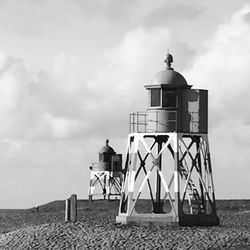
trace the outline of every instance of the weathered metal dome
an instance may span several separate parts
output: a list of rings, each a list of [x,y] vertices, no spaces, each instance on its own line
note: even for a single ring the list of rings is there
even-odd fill
[[[155,74],[155,75],[152,80],[151,84],[160,85],[171,85],[174,87],[184,87],[188,85],[187,82],[183,76],[179,73],[175,71],[174,70],[171,66],[171,64],[173,61],[173,57],[171,54],[167,54],[165,60],[163,61],[167,64],[167,68]]]
[[[99,150],[99,153],[107,153],[112,154],[113,153],[114,155],[115,152],[113,148],[108,145],[109,141],[110,140],[106,140],[106,145]]]
[[[168,68],[165,70],[163,70],[155,74],[155,75],[152,80],[151,84],[155,84],[157,85],[161,84],[168,85],[172,85],[178,87],[178,86],[183,87],[181,86],[186,86],[188,85],[186,80],[185,79],[181,74],[177,72],[172,69],[168,69]]]

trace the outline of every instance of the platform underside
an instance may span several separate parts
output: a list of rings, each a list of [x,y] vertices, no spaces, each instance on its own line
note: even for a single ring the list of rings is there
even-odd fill
[[[178,218],[179,217],[171,216],[167,216],[163,214],[151,214],[153,215],[145,214],[138,214],[130,216],[124,215],[120,215],[116,217],[116,223],[127,224],[125,225],[136,224],[150,225],[161,226],[186,226],[190,227],[195,226],[215,226],[219,225],[219,219],[217,216],[211,215],[185,215]]]

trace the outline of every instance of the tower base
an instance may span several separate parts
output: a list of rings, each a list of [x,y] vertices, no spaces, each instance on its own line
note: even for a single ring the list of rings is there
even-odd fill
[[[116,216],[116,223],[127,224],[125,225],[136,224],[150,225],[161,226],[179,226],[179,224],[174,217],[161,214],[136,214],[138,215],[126,216],[127,215],[122,215]]]
[[[159,226],[186,226],[190,227],[195,226],[218,226],[219,224],[219,219],[217,216],[211,215],[203,215],[205,214],[197,215],[187,215],[177,218],[172,216],[168,216],[163,214],[139,214],[130,216],[122,215],[116,216],[116,223],[125,224],[125,225],[136,224],[150,225]]]
[[[120,198],[121,194],[121,187],[123,179],[123,173],[120,171],[95,171],[91,170],[90,175],[90,183],[88,193],[89,197],[89,201],[93,201],[94,199],[93,198],[99,196],[97,197],[102,197],[98,199],[108,199],[108,200]]]
[[[218,216],[214,215],[200,214],[198,215],[189,215],[181,216],[179,219],[179,226],[190,226],[188,227],[197,226],[218,226],[219,224],[219,220]]]
[[[118,216],[116,218],[116,223],[129,224],[134,223],[155,225],[188,226],[215,226],[219,225],[219,219],[217,215],[213,182],[209,147],[207,134],[181,133],[137,133],[129,134],[128,138],[126,163],[125,166],[126,174],[122,189]],[[151,197],[143,202],[142,195]],[[151,207],[148,206],[147,200],[151,202]]]

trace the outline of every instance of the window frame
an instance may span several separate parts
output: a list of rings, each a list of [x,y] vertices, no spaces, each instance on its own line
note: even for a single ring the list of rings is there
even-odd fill
[[[163,91],[162,89],[161,102],[161,107],[164,108],[170,109],[174,109],[178,108],[178,97],[175,90],[168,90],[164,89]],[[163,106],[163,93],[165,92],[169,92],[173,93],[173,94],[175,98],[175,105],[173,106]]]
[[[152,108],[158,108],[162,107],[162,89],[160,88],[151,88],[149,92],[149,107]],[[154,90],[159,90],[159,105],[153,106],[152,105],[152,91]]]

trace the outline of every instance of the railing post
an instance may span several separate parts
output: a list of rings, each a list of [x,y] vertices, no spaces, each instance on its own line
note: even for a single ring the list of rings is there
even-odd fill
[[[156,132],[158,132],[158,111],[156,111]]]
[[[137,123],[137,131],[135,132],[139,132],[139,113],[138,110],[136,115],[137,117],[136,116]]]
[[[133,113],[133,134],[135,131],[135,113]]]
[[[189,132],[193,132],[194,131],[194,127],[192,126],[194,126],[193,121],[193,112],[190,112],[191,118],[191,131]]]
[[[175,131],[177,131],[177,123],[178,125],[177,121],[178,117],[177,115],[177,111],[174,111],[175,115]]]
[[[131,133],[131,114],[129,114],[129,133]]]

